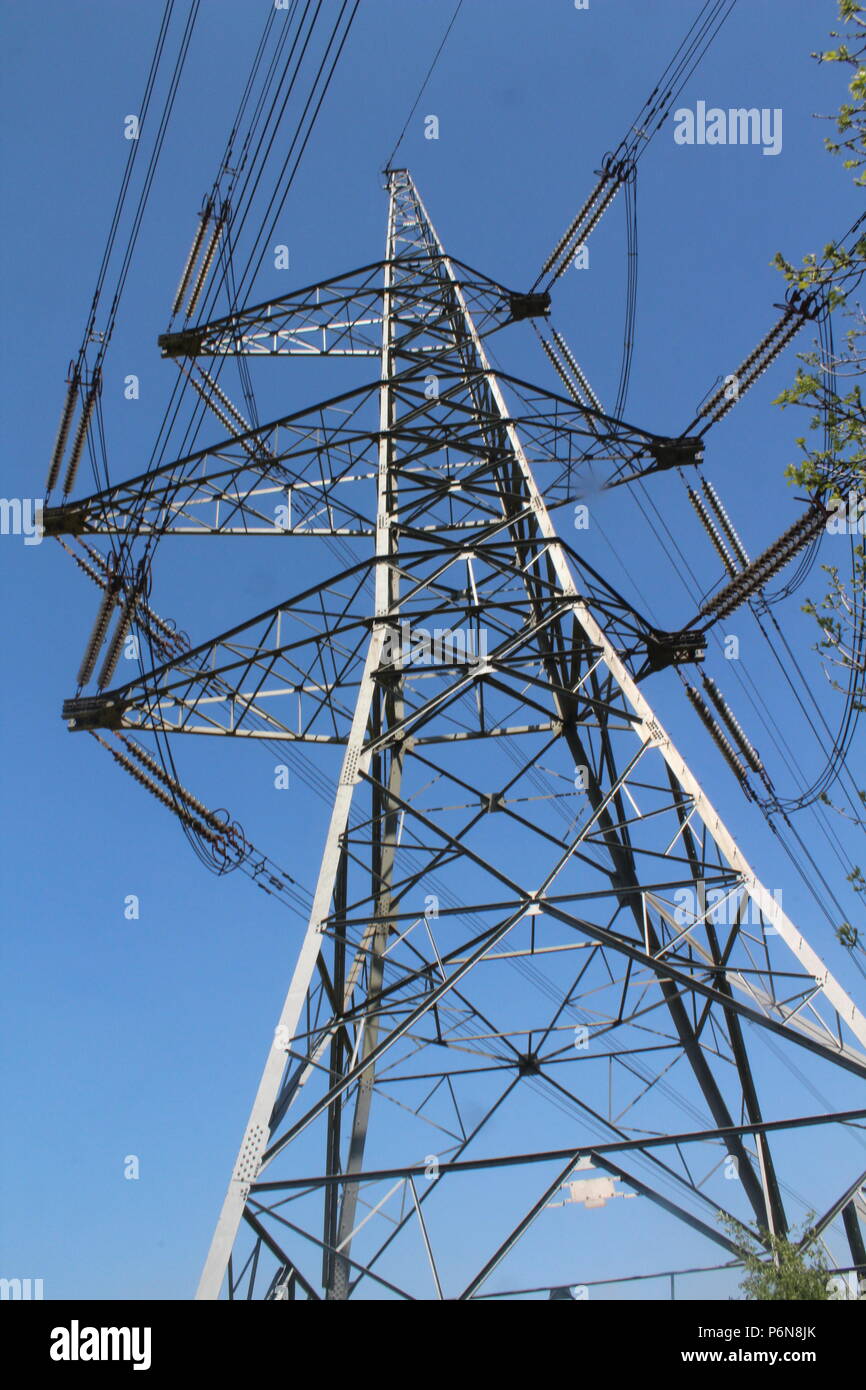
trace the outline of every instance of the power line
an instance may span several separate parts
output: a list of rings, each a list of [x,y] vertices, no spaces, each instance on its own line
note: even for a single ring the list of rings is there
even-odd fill
[[[392,168],[393,161],[402,143],[412,119],[436,67],[452,30],[463,6],[463,0],[459,0],[416,97],[393,149],[385,162],[384,169]]]

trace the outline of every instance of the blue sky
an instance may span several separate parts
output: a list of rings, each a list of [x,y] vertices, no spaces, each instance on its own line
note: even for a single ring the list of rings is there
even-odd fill
[[[46,1297],[188,1297],[193,1291],[300,935],[297,924],[238,875],[218,881],[200,868],[175,823],[86,739],[70,737],[60,719],[95,612],[95,592],[53,541],[30,547],[10,535],[0,538],[5,608],[3,903],[4,1186],[1,1274],[44,1278]],[[861,208],[848,176],[821,147],[827,126],[813,117],[840,104],[841,74],[810,59],[836,17],[830,0],[742,0],[679,102],[783,110],[783,149],[772,158],[756,147],[676,146],[668,123],[641,160],[638,179],[639,271],[635,357],[626,419],[676,434],[720,375],[733,370],[775,320],[784,285],[770,263],[777,249],[796,261],[848,227]],[[698,7],[696,0],[592,0],[587,12],[564,0],[468,0],[400,149],[449,251],[513,287],[527,286],[593,184],[601,156],[620,141]],[[0,230],[7,330],[3,337],[5,497],[41,497],[69,361],[80,339],[127,150],[122,121],[138,104],[161,5],[20,3],[3,7],[2,173],[7,213]],[[206,0],[106,366],[104,400],[113,478],[143,468],[175,373],[155,346],[268,7],[264,0]],[[253,299],[380,257],[387,209],[380,174],[451,13],[450,0],[378,0],[363,6],[278,228],[292,256],[289,273],[263,268]],[[800,424],[772,404],[809,340],[805,332],[709,439],[707,466],[751,554],[759,552],[796,517],[799,505],[783,476]],[[262,545],[239,558],[194,542],[161,554],[157,606],[202,639],[299,588],[304,558]],[[663,676],[646,691],[762,877],[850,991],[863,985],[756,809],[747,804],[672,680]],[[737,670],[714,649],[711,666],[786,797],[821,769],[822,745],[751,619],[735,616],[726,630],[741,638]],[[218,804],[225,786],[242,799],[252,840],[310,886],[328,810],[299,787],[276,793],[267,756],[251,768],[242,748],[228,747],[221,767],[189,739],[177,756],[191,787]],[[568,272],[557,288],[553,313],[604,403],[614,398],[621,354],[625,280],[625,221],[617,204],[591,240],[589,270]],[[589,558],[661,626],[673,629],[693,617],[695,597],[622,489],[600,501],[587,542]],[[267,363],[260,379],[265,418],[333,394],[349,376],[331,364]],[[804,591],[776,612],[805,679],[832,728],[840,710],[811,648],[815,635],[797,605],[820,585],[817,568]],[[706,588],[718,578],[712,552],[673,478],[655,478],[650,491]],[[496,360],[516,375],[556,386],[531,334],[513,329],[495,341]],[[807,812],[796,824],[854,922],[858,911],[823,827]],[[611,1204],[601,1267],[611,1277],[630,1268],[629,1202]],[[715,1262],[712,1251],[686,1233],[640,1256],[646,1269]],[[804,1164],[836,1161],[810,1132],[800,1138]],[[829,822],[856,863],[859,838],[837,818]],[[126,374],[140,376],[141,400],[123,400]],[[140,1180],[123,1180],[124,1159],[139,1157]],[[140,898],[140,919],[124,920],[126,895]],[[439,116],[439,140],[424,139],[426,115]],[[591,1239],[576,1220],[558,1240]],[[602,1216],[566,1208],[564,1220]]]

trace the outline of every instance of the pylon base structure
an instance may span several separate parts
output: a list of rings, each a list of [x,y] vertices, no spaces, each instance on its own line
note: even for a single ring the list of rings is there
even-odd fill
[[[69,701],[64,712],[75,728],[248,738],[341,748],[342,763],[308,925],[262,1072],[197,1297],[480,1299],[503,1289],[555,1288],[590,1276],[592,1237],[563,1236],[557,1201],[564,1184],[590,1205],[626,1194],[637,1246],[651,1210],[684,1223],[732,1259],[739,1247],[717,1212],[728,1211],[760,1240],[788,1230],[785,1194],[801,1128],[836,1134],[844,1176],[815,1177],[819,1226],[849,1207],[863,1177],[856,1130],[866,1111],[826,1109],[790,1080],[789,1062],[855,1098],[866,1071],[866,1021],[748,863],[646,700],[643,681],[660,666],[701,657],[696,634],[656,634],[557,532],[553,517],[580,475],[612,487],[689,457],[689,441],[668,441],[491,369],[484,340],[519,318],[545,318],[547,296],[513,294],[446,254],[407,171],[388,170],[389,216],[385,261],[161,340],[165,356],[350,355],[379,360],[379,377],[369,385],[46,515],[46,529],[83,535],[222,534],[347,537],[367,555],[246,623],[114,690]]]

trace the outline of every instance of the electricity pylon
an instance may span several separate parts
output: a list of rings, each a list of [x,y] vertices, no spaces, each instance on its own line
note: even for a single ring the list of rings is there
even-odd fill
[[[575,391],[570,399],[491,370],[484,341],[518,318],[545,319],[549,295],[513,293],[446,254],[407,171],[390,169],[386,259],[321,284],[161,338],[164,355],[181,359],[232,436],[212,447],[45,515],[53,534],[311,536],[367,540],[367,555],[235,629],[169,659],[132,683],[65,702],[71,727],[338,746],[342,760],[308,925],[275,1029],[199,1287],[199,1298],[473,1298],[512,1286],[555,1286],[586,1277],[586,1260],[559,1248],[549,1209],[577,1171],[601,1170],[591,1191],[645,1199],[616,1205],[636,1224],[650,1203],[736,1256],[738,1247],[716,1218],[721,1207],[761,1237],[785,1232],[798,1128],[834,1126],[835,1171],[812,1178],[817,1231],[850,1207],[862,1182],[851,1128],[866,1112],[819,1107],[791,1079],[788,1063],[831,1085],[866,1076],[866,1021],[750,866],[650,707],[642,687],[653,671],[702,659],[702,633],[653,629],[557,532],[551,515],[589,475],[604,488],[700,457],[695,440],[657,436],[607,417]],[[307,355],[372,357],[380,366],[373,383],[264,426],[249,427],[197,357]],[[150,621],[140,594],[128,591],[118,629]],[[91,645],[103,642],[116,592]]]

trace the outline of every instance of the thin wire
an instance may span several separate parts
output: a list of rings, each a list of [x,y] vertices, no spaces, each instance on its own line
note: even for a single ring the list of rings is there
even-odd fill
[[[398,139],[383,168],[388,169],[392,167],[392,162],[402,143],[412,119],[434,71],[451,32],[463,6],[463,0],[458,0],[458,3],[414,102]]]

